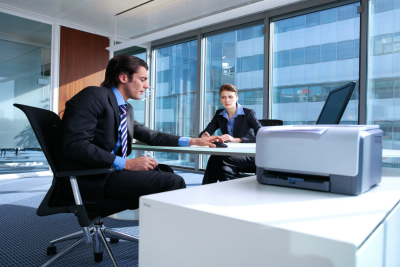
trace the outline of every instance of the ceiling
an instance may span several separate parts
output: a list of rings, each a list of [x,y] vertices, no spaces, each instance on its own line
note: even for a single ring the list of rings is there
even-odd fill
[[[129,38],[133,38],[141,36],[167,28],[229,10],[259,2],[262,0],[171,0],[154,0],[148,3],[142,4],[150,0],[0,0],[0,4],[2,4],[37,13],[59,20],[81,25],[106,32],[113,36],[115,33],[115,22],[117,35]],[[115,17],[115,15],[139,5],[140,6]],[[0,32],[3,25],[7,21],[0,21]],[[9,22],[6,27],[12,27]]]

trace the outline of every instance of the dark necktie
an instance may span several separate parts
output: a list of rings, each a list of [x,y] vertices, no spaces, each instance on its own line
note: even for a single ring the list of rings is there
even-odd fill
[[[126,109],[125,105],[120,105],[119,108],[121,112],[120,117],[121,135],[121,141],[122,153],[122,157],[125,158],[127,157],[127,128],[126,113]]]

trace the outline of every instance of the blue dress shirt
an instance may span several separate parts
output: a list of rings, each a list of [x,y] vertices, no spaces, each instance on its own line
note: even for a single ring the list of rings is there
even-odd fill
[[[126,162],[126,158],[121,157],[117,155],[111,167],[117,170],[118,171],[122,171],[123,167],[124,167]],[[127,104],[118,90],[114,87],[112,87],[112,89],[115,95],[117,100],[118,106]],[[118,139],[116,145],[112,151],[111,150],[111,154],[116,154],[121,145],[121,127],[119,124],[118,131]],[[178,146],[189,146],[189,142],[190,138],[188,137],[180,137],[178,141]],[[119,109],[119,113],[121,114],[121,112]]]
[[[228,116],[227,110],[225,109],[218,115],[220,115],[227,119],[227,124],[228,132],[230,136],[233,136],[233,130],[235,119],[238,115],[245,115],[244,111],[242,107],[239,103],[236,103],[237,107],[237,109],[235,114],[231,119],[231,121],[229,121]]]

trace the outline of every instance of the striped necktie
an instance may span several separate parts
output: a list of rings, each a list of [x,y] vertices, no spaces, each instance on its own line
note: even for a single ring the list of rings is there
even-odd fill
[[[119,108],[121,112],[120,117],[121,135],[122,156],[124,158],[128,157],[127,156],[127,128],[126,113],[126,109],[125,105],[120,105]]]

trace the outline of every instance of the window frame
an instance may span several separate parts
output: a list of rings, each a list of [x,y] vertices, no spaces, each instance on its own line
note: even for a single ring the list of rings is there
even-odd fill
[[[264,53],[263,76],[263,118],[270,118],[272,110],[272,87],[270,76],[275,64],[271,60],[273,56],[270,49],[273,36],[270,34],[272,31],[270,22],[278,17],[283,18],[289,18],[293,17],[293,12],[297,15],[306,14],[344,5],[348,4],[361,3],[364,11],[358,15],[356,11],[356,5],[354,5],[354,11],[353,16],[360,16],[360,34],[358,51],[359,59],[359,75],[360,83],[358,114],[358,120],[360,124],[366,123],[366,108],[367,98],[366,94],[367,82],[366,76],[367,72],[367,63],[368,23],[368,8],[369,0],[363,0],[358,1],[350,0],[311,0],[303,2],[291,4],[287,6],[265,11],[240,18],[205,27],[189,32],[176,35],[151,42],[151,50],[155,46],[183,39],[189,36],[196,36],[198,41],[197,62],[197,103],[196,119],[198,123],[195,125],[197,129],[204,128],[203,119],[205,96],[203,80],[205,75],[205,66],[204,62],[205,56],[203,49],[205,47],[204,38],[207,34],[218,31],[225,32],[234,27],[239,27],[244,24],[264,20]],[[357,55],[356,50],[356,40],[354,40],[353,58]],[[321,98],[324,98],[325,90],[323,86],[321,88]],[[241,72],[241,66],[236,62],[237,73]],[[299,26],[307,28],[306,16],[304,18],[304,25]],[[322,19],[320,16],[318,24],[325,24]],[[336,10],[336,16],[335,21],[338,21],[338,10]],[[319,56],[319,63],[323,59]],[[198,164],[196,164],[196,170],[198,170]],[[338,54],[336,50],[336,59]],[[295,96],[293,94],[293,102]],[[331,23],[330,18],[328,23]],[[281,98],[279,93],[279,99]]]

